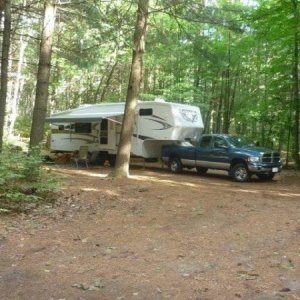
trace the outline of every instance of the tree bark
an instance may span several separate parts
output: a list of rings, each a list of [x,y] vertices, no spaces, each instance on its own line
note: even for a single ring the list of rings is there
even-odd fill
[[[40,51],[39,64],[37,76],[36,93],[31,130],[30,139],[30,147],[38,146],[42,142],[44,133],[44,124],[46,116],[48,99],[48,91],[49,85],[50,71],[52,48],[52,38],[54,30],[55,24],[56,8],[55,3],[51,0],[46,0],[44,7],[44,20],[42,33],[42,37],[40,47]]]
[[[8,82],[8,73],[9,55],[10,45],[11,23],[11,0],[6,0],[4,4],[5,5],[4,10],[4,24],[3,41],[2,48],[1,71],[1,77],[0,100],[0,151],[2,151],[3,145],[4,128],[6,111],[7,88]]]
[[[137,17],[134,35],[134,47],[132,57],[132,62],[126,100],[125,109],[122,125],[120,140],[117,155],[115,167],[111,176],[121,178],[127,178],[129,175],[129,166],[131,147],[131,140],[134,128],[134,124],[135,114],[139,92],[142,79],[143,63],[143,57],[145,46],[145,39],[147,24],[149,0],[139,0],[138,3]]]

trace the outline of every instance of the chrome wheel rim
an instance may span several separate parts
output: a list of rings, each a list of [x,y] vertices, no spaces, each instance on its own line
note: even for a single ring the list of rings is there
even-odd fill
[[[244,181],[247,177],[248,176],[248,172],[247,172],[246,168],[241,167],[237,169],[236,168],[235,175],[236,179],[240,181]]]
[[[176,161],[172,161],[170,166],[171,170],[171,171],[176,172],[178,168],[178,163]]]

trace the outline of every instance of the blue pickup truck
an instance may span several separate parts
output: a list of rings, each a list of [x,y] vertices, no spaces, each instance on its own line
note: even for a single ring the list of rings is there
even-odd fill
[[[171,171],[178,174],[184,168],[196,168],[199,174],[204,174],[210,169],[226,170],[235,181],[244,182],[250,179],[251,175],[255,174],[258,178],[265,180],[271,180],[275,175],[281,171],[282,165],[279,152],[261,147],[250,145],[241,137],[220,134],[208,134],[202,136],[198,142],[194,145],[188,142],[183,142],[178,144],[166,145],[162,147],[162,159],[168,166]]]

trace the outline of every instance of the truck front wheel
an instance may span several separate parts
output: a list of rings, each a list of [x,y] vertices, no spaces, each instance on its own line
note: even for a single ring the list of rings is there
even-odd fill
[[[179,158],[171,158],[169,164],[169,170],[170,168],[171,172],[176,173],[180,173],[182,170],[182,166],[181,162]]]
[[[234,180],[238,182],[243,182],[248,181],[250,177],[250,173],[246,165],[241,163],[242,164],[237,164],[233,166],[231,171],[231,175]]]

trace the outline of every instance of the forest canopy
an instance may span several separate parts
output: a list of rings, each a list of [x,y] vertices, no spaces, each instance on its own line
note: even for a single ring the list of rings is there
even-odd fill
[[[264,0],[252,1],[233,0],[229,1],[219,0],[152,0],[149,5],[148,25],[143,68],[143,78],[139,99],[145,101],[160,98],[173,102],[186,103],[199,106],[205,123],[204,131],[208,133],[224,133],[241,134],[265,146],[275,148],[289,154],[299,168],[299,121],[300,117],[299,82],[299,55],[300,5],[298,0]],[[9,48],[7,60],[7,91],[4,87],[5,72],[1,74],[1,91],[7,98],[0,97],[1,104],[6,103],[1,113],[5,115],[4,130],[4,139],[14,136],[29,137],[36,96],[36,86],[40,55],[45,4],[54,5],[56,9],[55,22],[52,43],[51,69],[47,99],[47,114],[76,107],[85,103],[125,102],[130,69],[137,1],[123,0],[106,1],[50,0],[40,1],[32,0],[1,1],[1,47],[2,51],[1,70],[5,64],[5,47],[9,38]],[[10,16],[9,36],[5,34],[8,15],[9,10]]]

